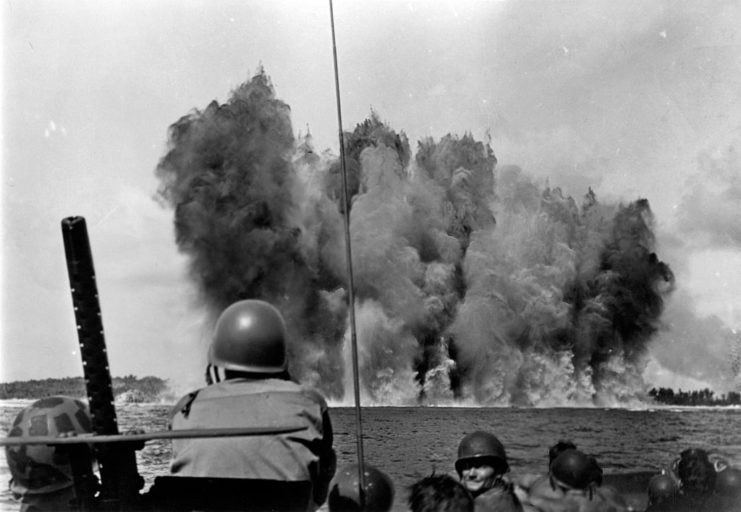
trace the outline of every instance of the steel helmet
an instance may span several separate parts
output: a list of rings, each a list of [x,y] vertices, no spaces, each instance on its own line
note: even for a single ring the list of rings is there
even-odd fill
[[[465,463],[475,460],[489,464],[500,474],[506,473],[509,469],[506,453],[503,445],[496,436],[487,432],[477,431],[465,436],[461,441],[458,448],[458,457],[455,463],[456,471],[461,475]]]
[[[332,480],[328,499],[329,512],[343,512],[347,511],[360,512],[387,512],[392,508],[394,497],[394,487],[389,477],[377,468],[368,464],[364,464],[364,494],[361,508],[358,464],[351,464],[338,471]]]
[[[741,469],[729,467],[721,471],[716,474],[715,488],[715,492],[722,496],[730,496],[732,497],[741,496]]]
[[[649,503],[660,503],[674,498],[678,494],[679,490],[677,482],[670,476],[666,474],[659,474],[652,477],[649,481],[647,490],[648,494]]]
[[[550,468],[551,477],[561,486],[571,489],[587,489],[593,484],[598,484],[601,477],[601,470],[597,464],[595,459],[576,449],[570,449],[561,453],[553,462]]]
[[[271,374],[284,372],[287,368],[286,351],[286,327],[281,314],[276,308],[266,302],[258,300],[243,300],[234,303],[225,309],[216,322],[213,340],[211,344],[208,357],[209,363],[230,370]]]
[[[74,482],[68,451],[58,446],[40,445],[18,445],[5,447],[6,460],[12,476],[11,491],[16,495],[41,494],[57,491],[72,486]],[[92,433],[92,422],[86,405],[78,400],[63,396],[54,396],[38,400],[21,411],[16,417],[7,437],[23,437],[56,436],[62,433],[73,432],[79,434]],[[92,474],[92,454],[90,460],[90,471]]]

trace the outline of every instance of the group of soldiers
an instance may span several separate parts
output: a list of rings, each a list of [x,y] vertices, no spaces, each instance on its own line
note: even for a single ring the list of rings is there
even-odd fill
[[[173,440],[169,475],[158,478],[136,503],[140,510],[271,510],[388,511],[394,508],[395,486],[387,474],[372,465],[364,464],[362,474],[357,465],[338,468],[333,442],[332,424],[326,402],[320,394],[293,381],[288,371],[285,323],[278,309],[260,300],[241,300],[226,308],[217,320],[208,356],[206,386],[184,396],[170,411],[169,426],[173,431],[236,428],[295,427],[290,432],[258,435],[179,438]],[[409,487],[405,507],[413,512],[456,511],[604,512],[633,510],[614,487],[603,485],[603,472],[596,460],[569,442],[559,442],[550,449],[548,467],[544,474],[512,478],[504,446],[493,433],[478,431],[462,437],[454,465],[455,473],[427,475]],[[88,510],[96,508],[97,483],[91,451],[81,470],[78,459],[74,475],[71,466],[75,458],[62,445],[34,445],[5,446],[11,477],[10,488],[24,512]],[[741,471],[711,458],[704,450],[686,450],[672,466],[651,479],[647,489],[649,511],[741,511]],[[84,403],[67,397],[53,397],[39,400],[18,414],[8,437],[69,436],[91,432],[91,421]]]
[[[475,432],[464,437],[460,444],[456,464],[458,480],[448,475],[432,476],[414,484],[411,488],[409,503],[412,512],[424,512],[462,510],[481,512],[621,512],[625,511],[666,512],[741,512],[741,470],[729,466],[723,459],[696,448],[684,450],[673,463],[650,478],[644,492],[646,506],[638,509],[622,496],[618,489],[603,482],[603,472],[595,458],[581,451],[571,441],[560,441],[550,448],[547,472],[540,475],[526,475],[519,478],[508,476],[509,469],[504,448],[495,436],[486,432]],[[440,506],[441,503],[456,502],[456,507]],[[436,490],[441,488],[451,489],[443,494]]]

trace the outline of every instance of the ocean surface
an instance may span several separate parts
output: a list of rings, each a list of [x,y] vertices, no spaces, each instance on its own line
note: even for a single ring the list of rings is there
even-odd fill
[[[392,478],[396,487],[395,510],[406,510],[407,487],[416,480],[431,473],[452,473],[458,442],[465,433],[480,429],[495,433],[505,445],[513,475],[545,472],[548,446],[561,439],[571,439],[581,449],[594,455],[607,473],[657,469],[671,462],[686,447],[702,447],[723,456],[733,465],[741,468],[741,408],[657,408],[635,409],[559,408],[374,407],[362,409],[363,447],[366,461],[382,469]],[[148,431],[166,428],[168,404],[127,404],[117,406],[120,430],[143,429]],[[331,412],[335,434],[335,445],[340,465],[354,462],[356,455],[356,429],[354,408],[334,407]],[[170,440],[149,441],[138,454],[139,470],[149,487],[156,476],[167,473],[170,454]],[[0,429],[5,435],[16,413],[32,401],[0,401]],[[0,459],[0,478],[3,482],[0,494],[0,511],[18,510],[7,488],[9,473],[4,455]]]

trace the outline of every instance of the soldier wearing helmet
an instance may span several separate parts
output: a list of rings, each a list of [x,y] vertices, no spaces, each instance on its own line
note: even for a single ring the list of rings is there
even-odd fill
[[[705,502],[709,499],[715,485],[716,473],[716,467],[710,459],[708,451],[698,448],[690,448],[681,452],[679,458],[674,461],[668,473],[679,485],[679,491],[676,508],[677,511],[692,510],[704,510]]]
[[[523,511],[522,506],[514,492],[512,484],[505,479],[505,475],[509,470],[509,465],[504,447],[497,437],[490,433],[481,431],[477,431],[467,435],[460,441],[455,468],[462,483],[473,496],[476,511]]]
[[[413,483],[409,489],[408,505],[411,512],[474,512],[474,499],[465,487],[458,480],[447,474],[432,474]]]
[[[14,497],[21,502],[21,512],[61,511],[72,511],[91,503],[99,483],[93,471],[93,456],[87,445],[79,445],[74,448],[40,444],[5,446],[6,458],[11,475],[10,489]],[[18,437],[57,436],[62,437],[92,432],[91,418],[85,404],[75,399],[63,396],[54,396],[38,400],[21,411],[16,417],[7,437]],[[76,465],[74,474],[72,456]]]
[[[541,486],[532,486],[525,502],[527,510],[534,510],[544,512],[559,512],[568,510],[579,511],[607,512],[628,510],[627,505],[622,497],[611,487],[600,487],[602,483],[602,470],[594,457],[588,455],[576,449],[565,449],[550,464],[548,479],[548,489]]]
[[[331,482],[328,501],[329,512],[388,512],[392,507],[394,499],[394,487],[389,477],[374,466],[367,464],[363,464],[363,491],[361,496],[359,477],[359,469],[357,464],[350,464],[339,470]]]
[[[678,488],[676,503],[670,510],[678,512],[691,511],[704,511],[721,512],[741,510],[741,498],[731,499],[721,490],[728,484],[727,479],[733,480],[734,473],[726,460],[717,454],[712,454],[702,448],[689,448],[682,451],[669,467],[661,471],[673,479]]]
[[[304,430],[288,434],[223,438],[178,439],[173,442],[173,456],[170,469],[173,476],[264,480],[275,482],[309,482],[311,503],[306,504],[308,508],[319,506],[326,500],[329,483],[335,471],[335,457],[332,428],[325,399],[317,392],[301,386],[291,380],[287,370],[286,345],[286,328],[282,316],[274,306],[260,300],[242,300],[231,305],[222,312],[216,323],[212,342],[208,353],[207,386],[184,396],[171,411],[170,423],[172,430],[205,428],[306,426]]]
[[[645,512],[650,512],[671,511],[675,509],[679,490],[678,483],[669,475],[665,473],[654,475],[649,481],[647,490],[648,496],[648,507]]]
[[[515,493],[522,502],[526,502],[528,494],[551,497],[560,497],[560,490],[554,488],[551,484],[548,471],[544,474],[527,474],[522,476],[517,479],[515,487]],[[572,441],[566,440],[560,440],[548,449],[548,466],[549,470],[553,461],[564,451],[570,449],[576,449],[576,445]]]
[[[727,466],[716,474],[715,485],[713,493],[706,503],[705,510],[711,510],[717,512],[729,512],[741,510],[741,469]]]

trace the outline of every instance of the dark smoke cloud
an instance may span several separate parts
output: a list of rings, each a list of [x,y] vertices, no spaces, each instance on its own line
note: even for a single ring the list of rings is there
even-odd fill
[[[341,382],[330,377],[341,374],[338,347],[346,310],[330,286],[338,278],[327,271],[324,259],[336,266],[338,223],[328,211],[330,203],[318,201],[307,207],[302,196],[302,186],[296,174],[296,166],[311,164],[311,153],[297,154],[288,105],[276,98],[268,77],[261,71],[251,80],[233,91],[228,102],[221,105],[214,101],[203,111],[195,111],[181,118],[170,127],[168,152],[159,163],[156,172],[161,181],[160,194],[174,209],[176,241],[180,250],[189,255],[191,275],[198,285],[206,305],[214,316],[237,299],[262,298],[276,304],[287,316],[292,339],[302,340],[291,346],[294,361],[301,361],[290,368],[298,377],[315,382],[321,380],[326,390],[341,393]]]
[[[390,128],[374,113],[345,135],[361,379],[364,403],[467,403],[541,405],[626,402],[645,390],[641,377],[647,344],[656,330],[665,297],[672,289],[673,274],[655,253],[652,214],[646,199],[623,205],[601,204],[591,189],[579,203],[557,188],[541,187],[516,166],[498,169],[490,141],[478,141],[469,134],[420,141],[413,156],[405,135]],[[287,105],[277,99],[264,71],[234,91],[226,104],[211,103],[204,111],[195,111],[170,126],[170,148],[158,166],[162,197],[174,208],[177,246],[190,257],[192,273],[213,316],[233,300],[257,296],[276,303],[286,315],[291,331],[291,371],[340,400],[348,386],[347,312],[340,170],[337,155],[315,153],[310,136],[294,139]]]

